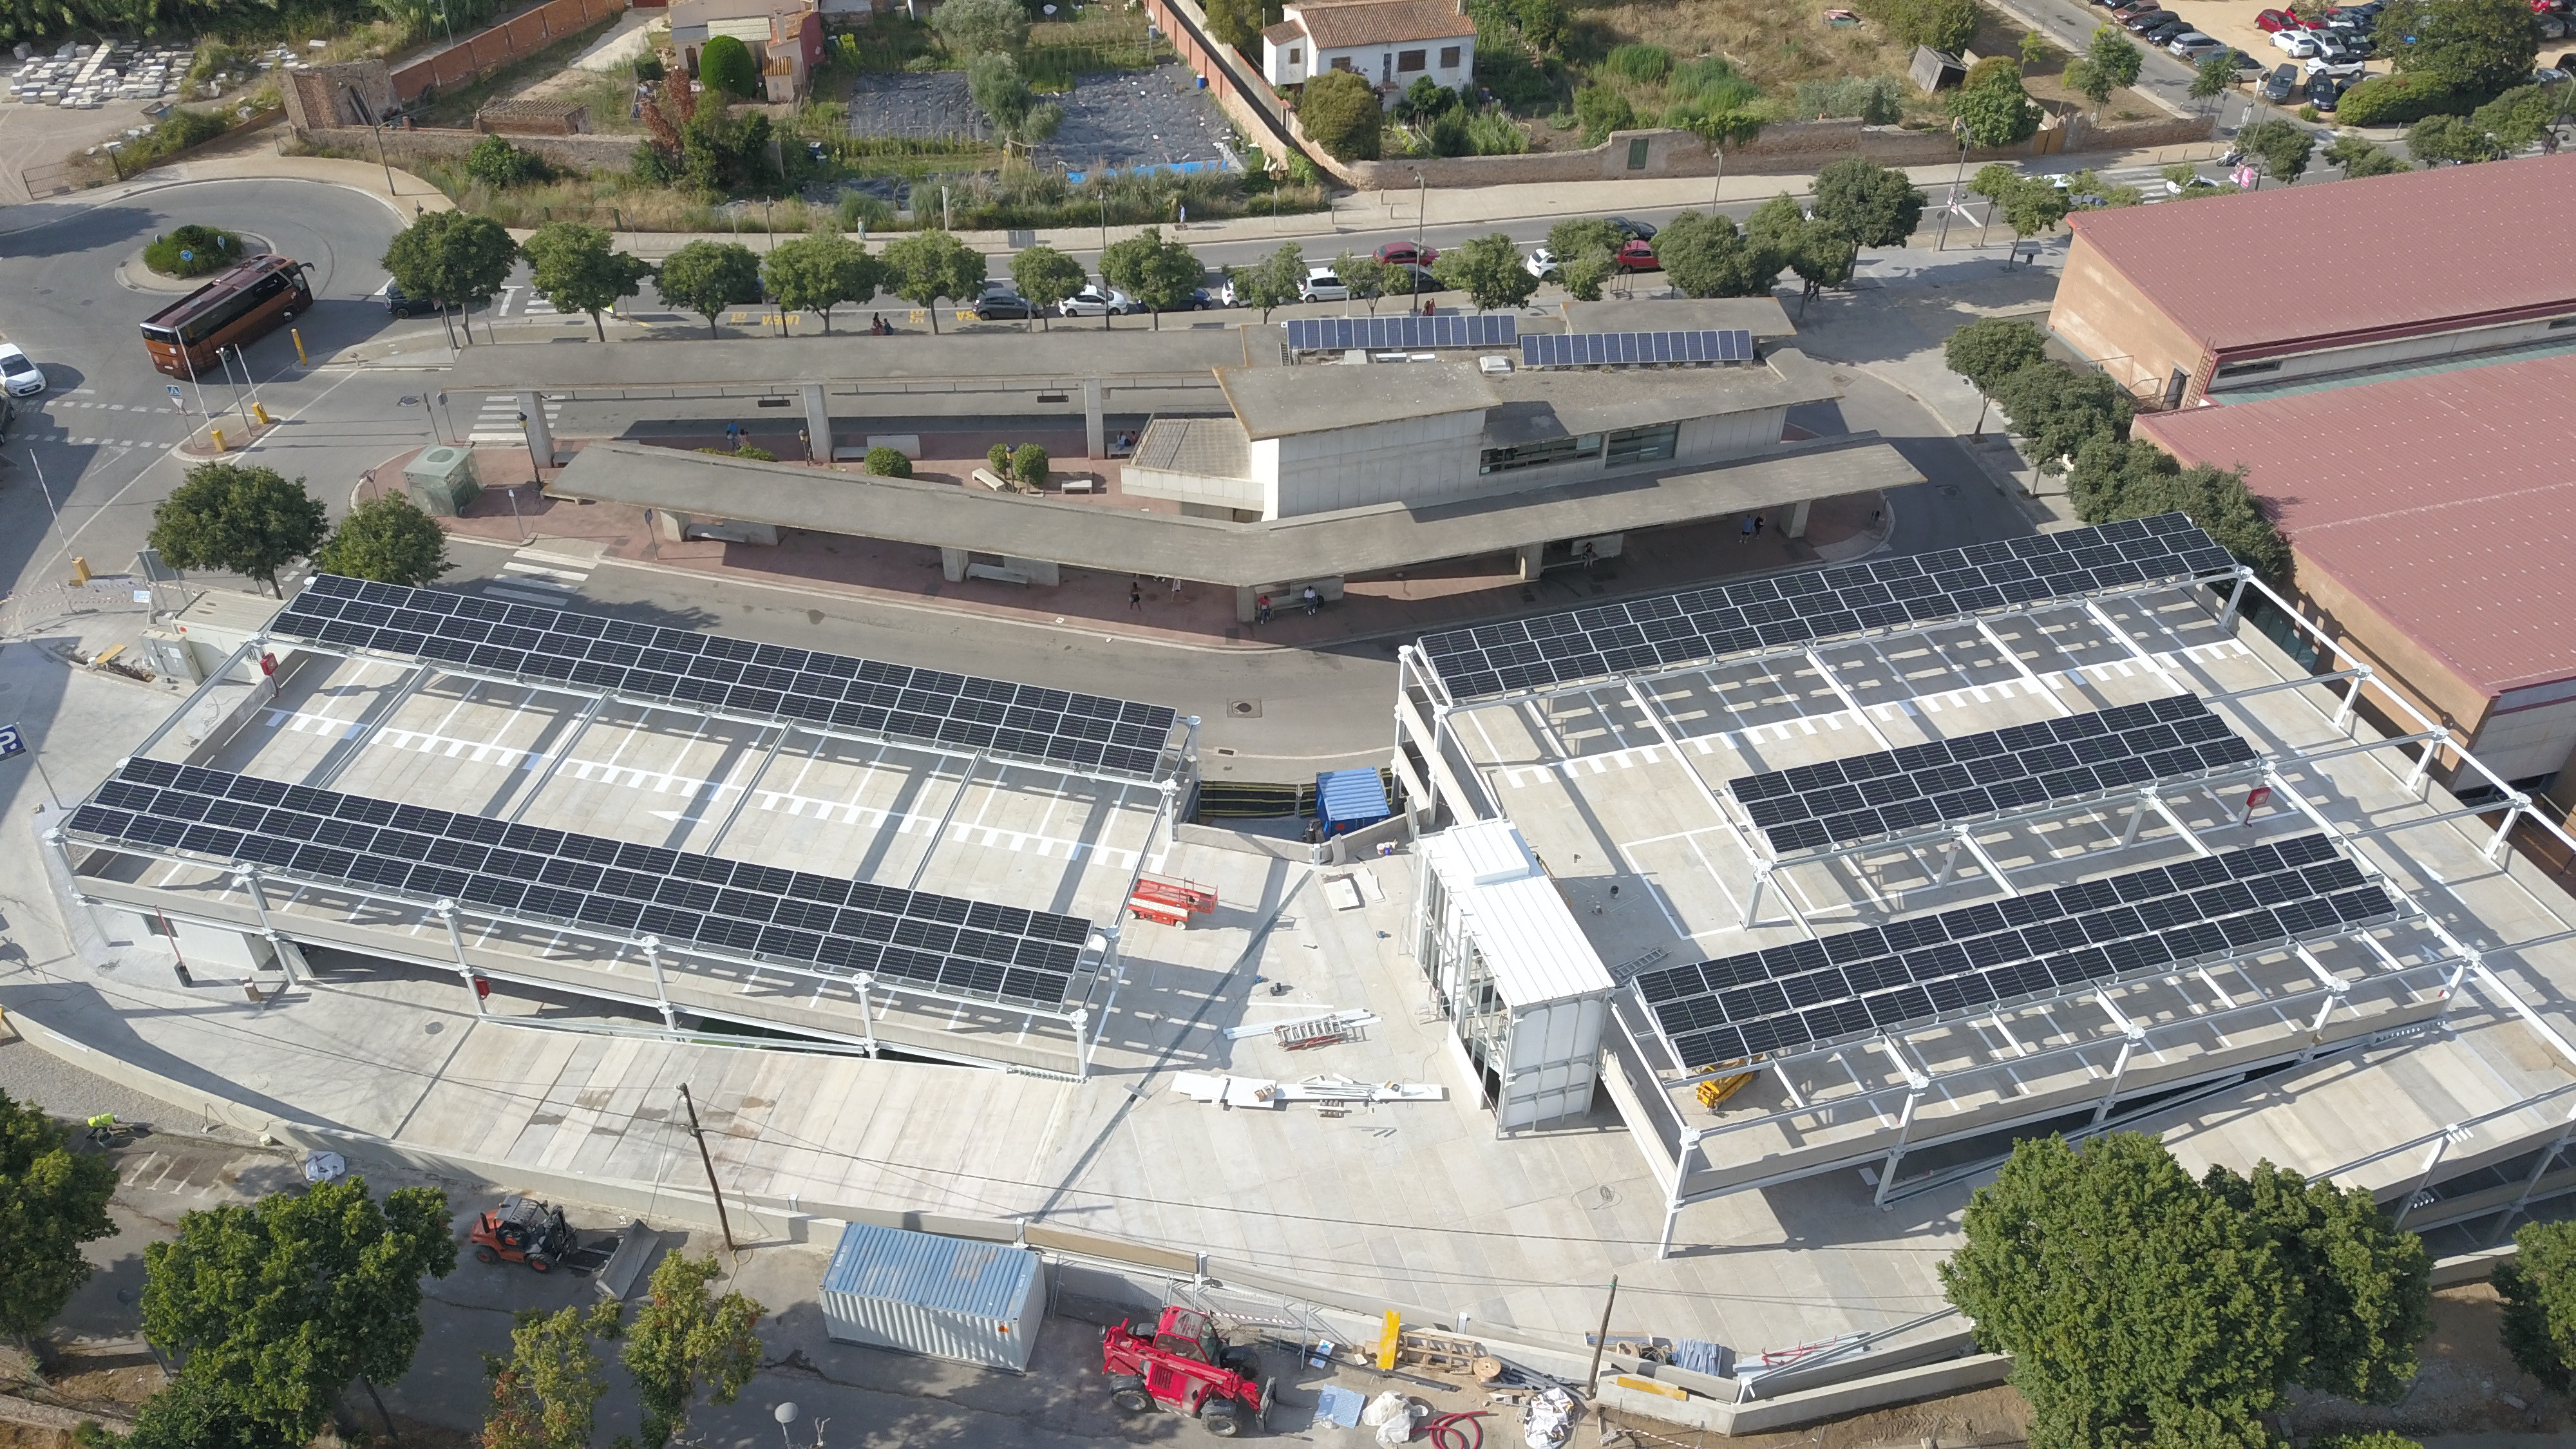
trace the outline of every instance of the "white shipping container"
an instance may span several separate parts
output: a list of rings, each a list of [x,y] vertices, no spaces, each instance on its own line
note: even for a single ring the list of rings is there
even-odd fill
[[[835,1341],[874,1346],[1018,1372],[1027,1370],[1044,1313],[1042,1264],[1034,1250],[851,1222],[846,1228],[823,1281],[821,1300],[828,1336]]]

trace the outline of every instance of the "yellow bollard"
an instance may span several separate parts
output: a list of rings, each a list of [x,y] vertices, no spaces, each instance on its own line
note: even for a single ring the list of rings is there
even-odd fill
[[[252,410],[260,425],[271,425],[275,421],[264,411],[264,406],[258,403],[253,403]]]
[[[219,453],[227,451],[223,430],[219,427],[210,428],[211,441],[213,450]]]
[[[76,586],[86,586],[91,580],[91,571],[84,557],[76,557],[71,560],[72,565],[73,581]]]
[[[309,365],[300,335],[300,329],[290,329],[290,335],[297,353],[300,367]]]

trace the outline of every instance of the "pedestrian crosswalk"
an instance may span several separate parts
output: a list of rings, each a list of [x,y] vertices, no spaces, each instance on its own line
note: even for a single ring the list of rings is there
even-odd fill
[[[578,604],[575,591],[587,579],[596,561],[537,547],[527,547],[502,565],[502,574],[484,585],[485,594],[514,602],[542,605],[562,609]]]
[[[551,300],[531,287],[511,286],[505,288],[498,311],[500,316],[549,317],[559,315]]]
[[[518,397],[513,394],[492,394],[485,397],[476,415],[468,440],[475,445],[500,445],[523,443],[527,438],[519,421],[520,409]],[[545,403],[545,418],[550,427],[559,419],[561,401],[550,400]]]

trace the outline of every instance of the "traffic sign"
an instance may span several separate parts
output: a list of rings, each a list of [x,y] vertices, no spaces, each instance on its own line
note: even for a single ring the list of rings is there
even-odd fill
[[[5,758],[26,752],[26,747],[17,724],[0,726],[0,758]]]
[[[164,388],[174,406],[184,413],[186,409],[181,389],[177,384],[169,384]]]

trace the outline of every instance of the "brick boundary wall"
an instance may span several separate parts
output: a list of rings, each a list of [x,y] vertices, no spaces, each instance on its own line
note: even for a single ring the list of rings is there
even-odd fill
[[[465,84],[499,67],[626,10],[628,0],[553,0],[548,4],[463,39],[447,49],[395,69],[391,77],[397,97],[407,104],[433,89]]]

